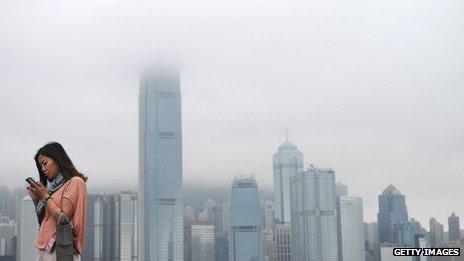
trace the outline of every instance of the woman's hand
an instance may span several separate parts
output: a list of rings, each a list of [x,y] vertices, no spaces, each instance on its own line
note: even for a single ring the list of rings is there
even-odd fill
[[[45,186],[44,186],[39,182],[35,182],[26,188],[31,196],[32,199],[39,200],[44,199],[49,196],[48,192]]]
[[[34,205],[37,205],[39,200],[38,196],[33,193],[32,191],[32,187],[30,186],[28,186],[27,189],[27,191],[34,203]]]

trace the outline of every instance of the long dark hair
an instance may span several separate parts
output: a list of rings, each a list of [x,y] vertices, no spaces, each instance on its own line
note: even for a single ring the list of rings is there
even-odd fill
[[[88,178],[82,174],[83,173],[78,172],[74,165],[62,146],[62,145],[57,142],[49,142],[39,149],[34,157],[35,162],[39,173],[40,178],[40,182],[45,186],[47,185],[47,179],[44,173],[43,173],[41,165],[38,160],[39,154],[50,158],[54,160],[65,179],[68,180],[75,176],[82,178],[85,182]]]

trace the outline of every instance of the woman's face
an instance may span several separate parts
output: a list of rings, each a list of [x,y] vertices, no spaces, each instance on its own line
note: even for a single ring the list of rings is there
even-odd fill
[[[59,168],[55,161],[51,158],[43,155],[39,155],[38,160],[44,174],[49,181],[53,180],[59,173]]]

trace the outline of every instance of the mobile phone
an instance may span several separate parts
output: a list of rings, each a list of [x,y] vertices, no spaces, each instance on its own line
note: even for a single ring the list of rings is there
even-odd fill
[[[31,185],[37,185],[37,182],[31,177],[29,177],[24,180]]]

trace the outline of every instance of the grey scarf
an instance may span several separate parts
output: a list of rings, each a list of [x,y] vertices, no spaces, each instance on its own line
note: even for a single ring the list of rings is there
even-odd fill
[[[61,187],[66,181],[66,180],[62,174],[63,173],[59,173],[52,181],[48,182],[47,187],[48,194],[51,195]],[[40,226],[44,218],[46,209],[45,208],[45,202],[42,200],[40,200],[36,208],[36,212],[39,224]]]

